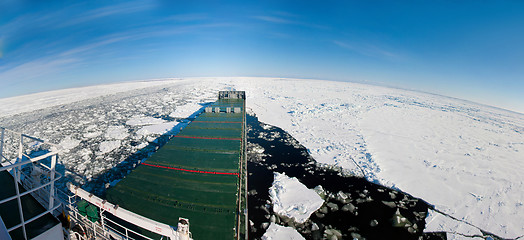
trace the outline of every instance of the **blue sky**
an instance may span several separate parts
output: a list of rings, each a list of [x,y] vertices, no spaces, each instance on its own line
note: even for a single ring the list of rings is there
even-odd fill
[[[170,77],[213,76],[253,76],[309,78],[374,83],[435,93],[474,101],[524,113],[524,1],[236,1],[52,1],[2,0],[0,6],[0,98],[48,90],[112,82]]]

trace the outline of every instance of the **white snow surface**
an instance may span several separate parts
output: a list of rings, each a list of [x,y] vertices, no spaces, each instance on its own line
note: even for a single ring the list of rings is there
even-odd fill
[[[107,130],[105,136],[106,138],[111,139],[116,139],[120,140],[124,139],[129,135],[126,128],[123,126],[110,126]]]
[[[282,226],[274,223],[271,223],[266,231],[262,237],[263,240],[304,240],[305,238],[297,232],[294,228]]]
[[[155,86],[160,86],[177,80],[175,79],[160,79],[162,80],[145,81],[125,82],[110,84],[92,86],[66,89],[37,93],[26,95],[0,99],[0,106],[2,106],[2,110],[0,113],[0,117],[8,116],[16,114],[64,104],[103,96],[133,90]]]
[[[126,124],[130,126],[143,126],[147,125],[160,124],[165,122],[165,120],[158,118],[151,117],[145,116],[136,116],[130,119],[131,120],[126,121]]]
[[[269,195],[273,205],[273,211],[280,215],[295,219],[296,222],[303,223],[309,218],[311,214],[317,210],[323,205],[324,201],[313,189],[309,189],[304,185],[295,177],[291,178],[282,173],[274,172],[274,181],[269,190]]]
[[[467,101],[419,92],[356,83],[313,80],[273,78],[188,78],[114,84],[46,92],[10,98],[0,99],[0,125],[14,128],[27,134],[59,143],[68,135],[72,141],[70,154],[61,157],[67,166],[81,174],[92,175],[112,167],[130,152],[118,152],[113,162],[95,157],[100,142],[119,140],[124,149],[138,149],[129,145],[132,138],[146,136],[140,144],[175,125],[159,127],[158,123],[130,125],[125,126],[128,136],[121,140],[105,136],[110,126],[122,125],[136,116],[155,116],[188,117],[205,103],[215,101],[219,90],[246,90],[247,105],[258,117],[260,121],[283,128],[304,145],[318,163],[342,168],[346,173],[363,176],[372,181],[401,190],[423,199],[442,211],[475,227],[460,227],[456,220],[437,214],[430,214],[426,230],[437,231],[458,231],[476,234],[477,227],[505,238],[513,238],[524,235],[524,173],[524,115]],[[78,139],[83,146],[92,146],[87,152],[76,147]],[[15,114],[28,114],[28,118],[10,117]],[[30,119],[32,124],[25,124]]]
[[[169,114],[170,117],[177,118],[186,118],[191,115],[198,111],[198,110],[202,108],[202,105],[197,104],[199,103],[192,102],[184,105],[178,106],[177,106],[174,111]]]
[[[77,139],[72,139],[71,136],[67,136],[58,144],[62,149],[62,151],[69,151],[79,145],[81,141]]]
[[[108,153],[121,146],[121,141],[116,140],[114,141],[105,141],[100,143],[99,149],[101,154],[103,154]]]
[[[176,122],[165,122],[167,123],[156,124],[142,127],[141,129],[137,131],[137,135],[141,136],[145,136],[153,134],[163,134],[172,130],[178,123]]]
[[[479,229],[464,222],[459,221],[450,219],[447,217],[439,213],[429,209],[429,215],[426,221],[427,225],[424,230],[427,232],[431,232],[442,231],[447,232],[447,239],[450,240],[460,239],[464,239],[463,235],[470,236],[482,236],[483,234]],[[473,239],[480,240],[485,238],[476,237],[467,239]]]
[[[524,165],[524,115],[504,110],[457,99],[424,93],[355,83],[291,79],[266,79],[262,80],[233,80],[235,88],[247,91],[247,104],[263,122],[283,128],[305,146],[319,163],[341,167],[345,170],[357,175],[364,173],[369,180],[404,191],[435,205],[439,210],[482,229],[506,238],[513,238],[524,235],[524,225],[522,219],[524,215]],[[427,228],[436,231],[448,231],[448,226],[457,226],[456,222],[447,217],[435,222],[431,215]],[[453,235],[457,239],[464,238],[459,235]]]

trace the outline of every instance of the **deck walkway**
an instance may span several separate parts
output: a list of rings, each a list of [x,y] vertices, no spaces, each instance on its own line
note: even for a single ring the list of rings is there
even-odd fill
[[[245,99],[220,99],[209,106],[215,111],[216,106],[220,108],[220,112],[203,112],[183,130],[115,186],[109,189],[106,196],[108,201],[141,215],[177,227],[178,217],[188,218],[190,222],[190,229],[194,239],[234,239],[245,234],[244,216],[245,202],[243,195],[245,191],[245,141]],[[228,107],[232,110],[237,108],[237,112],[225,112]]]

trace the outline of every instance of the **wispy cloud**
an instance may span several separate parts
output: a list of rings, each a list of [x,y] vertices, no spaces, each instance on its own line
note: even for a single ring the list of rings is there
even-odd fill
[[[143,39],[163,37],[197,31],[203,29],[230,27],[234,25],[228,23],[202,23],[200,24],[187,24],[176,26],[167,27],[159,26],[154,26],[132,29],[127,31],[119,32],[99,37],[90,42],[90,43],[74,47],[61,53],[60,56],[69,56],[81,54],[87,52],[92,52],[102,47],[109,45],[127,41],[134,41]]]
[[[24,35],[34,30],[32,29],[53,29],[72,26],[83,23],[110,16],[129,14],[149,10],[156,6],[153,1],[141,0],[101,7],[86,11],[81,10],[86,7],[82,4],[73,4],[69,6],[51,11],[30,13],[21,15],[9,20],[5,23],[0,25],[0,37],[12,38],[13,37],[20,34]],[[79,10],[83,12],[78,14]]]
[[[253,19],[255,19],[271,23],[280,24],[284,24],[302,26],[311,28],[322,29],[329,29],[329,27],[313,23],[301,22],[302,21],[291,20],[283,17],[289,17],[294,16],[295,18],[299,16],[289,14],[281,13],[277,14],[280,15],[279,17],[266,15],[262,15],[252,16]]]
[[[129,37],[131,36],[116,36],[118,37],[107,38],[103,40],[96,41],[96,42],[80,46],[73,48],[61,53],[60,56],[68,56],[72,55],[77,54],[91,50],[107,45],[123,41],[131,38]]]
[[[58,76],[63,76],[73,71],[82,70],[83,66],[96,64],[102,54],[112,53],[111,58],[122,55],[121,58],[139,57],[142,52],[150,47],[163,44],[174,35],[205,31],[216,28],[230,28],[238,25],[238,23],[220,22],[213,21],[206,14],[192,13],[168,16],[162,16],[158,18],[143,18],[147,21],[136,24],[124,24],[112,32],[102,31],[96,31],[98,26],[106,21],[95,21],[107,17],[109,21],[112,16],[130,14],[121,19],[131,19],[135,17],[134,13],[138,13],[156,7],[157,1],[139,0],[135,1],[104,6],[85,11],[86,4],[82,3],[71,5],[61,9],[48,9],[32,13],[23,13],[10,19],[4,24],[0,24],[0,80],[4,86],[30,86],[29,83],[41,82],[47,79],[51,81]],[[86,22],[85,26],[72,28],[61,28]],[[140,49],[137,53],[129,51],[129,45]],[[159,39],[159,41],[141,41],[145,39]],[[5,46],[9,47],[6,51]]]
[[[70,65],[74,63],[81,63],[89,59],[89,55],[96,55],[100,54],[100,49],[106,46],[123,42],[151,38],[163,37],[197,31],[201,29],[228,27],[234,26],[229,23],[208,23],[204,24],[192,24],[168,28],[155,26],[130,30],[128,31],[102,36],[86,44],[81,44],[57,53],[48,55],[21,63],[14,63],[7,65],[0,66],[0,79],[11,82],[20,81],[24,81],[30,79],[35,79],[42,76],[53,73],[59,73],[71,67]]]
[[[0,37],[0,58],[4,57],[3,56],[3,50],[4,52],[3,48],[3,44],[4,46],[3,42],[3,38]]]
[[[292,35],[286,33],[274,32],[269,32],[268,35],[270,38],[279,39],[288,39],[292,38]]]
[[[95,42],[74,47],[61,52],[46,55],[22,62],[13,62],[0,67],[0,78],[4,84],[11,85],[22,85],[26,82],[30,82],[36,79],[45,79],[46,76],[54,75],[62,73],[74,68],[79,64],[85,63],[88,58],[84,53],[95,54],[100,53],[97,49],[107,45],[124,41],[130,38],[130,36],[118,36],[120,37],[102,38]]]
[[[253,16],[254,19],[256,19],[268,22],[274,23],[291,24],[298,24],[298,23],[293,21],[287,20],[283,18],[270,16]]]
[[[47,14],[43,15],[37,14],[27,14],[19,16],[5,23],[0,25],[0,36],[11,37],[16,34],[21,32],[28,31],[28,29],[36,28],[48,25],[52,22],[53,18],[48,15],[58,15],[55,13],[51,14]]]
[[[118,15],[129,14],[148,10],[152,8],[156,5],[149,1],[133,1],[129,2],[126,2],[109,6],[107,6],[91,10],[79,15],[78,17],[70,19],[70,20],[65,22],[58,27],[72,26],[86,22],[88,22],[105,17]]]
[[[340,47],[357,53],[363,55],[371,57],[375,57],[393,59],[401,59],[402,57],[401,55],[372,44],[368,43],[351,43],[335,40],[334,39],[333,43]]]
[[[171,16],[165,19],[167,21],[185,22],[190,22],[195,21],[206,20],[207,18],[208,17],[204,14],[197,13],[193,13],[191,14],[180,14]]]
[[[11,68],[0,72],[0,78],[3,82],[7,84],[11,83],[11,84],[15,83],[19,84],[28,80],[34,79],[50,74],[61,72],[68,66],[69,66],[73,63],[78,62],[78,59],[72,58],[54,58],[46,57],[27,62]]]
[[[290,17],[297,18],[299,15],[284,11],[274,11],[273,14],[276,15],[284,17]]]

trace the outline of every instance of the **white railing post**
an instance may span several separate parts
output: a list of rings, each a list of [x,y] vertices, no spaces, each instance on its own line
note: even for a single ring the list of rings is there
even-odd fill
[[[102,230],[104,237],[108,237],[104,222],[104,217],[103,213],[104,211],[105,210],[101,209],[100,214],[100,221]]]
[[[15,174],[15,179],[14,183],[17,197],[17,200],[20,218],[21,221],[24,238],[24,239],[28,239],[26,231],[25,224],[22,207],[20,193],[18,184],[20,181],[20,175],[21,166],[13,168],[14,176]],[[22,161],[23,145],[23,138],[21,133],[20,135],[19,148],[17,162]]]
[[[19,147],[18,151],[18,155],[17,162],[22,162],[23,160],[23,136],[24,135],[20,134]],[[20,182],[20,174],[15,174],[16,176],[16,182]],[[17,172],[16,170],[20,171],[21,169],[21,165],[13,169],[15,173]]]
[[[0,148],[0,162],[4,161],[3,160],[3,150],[4,140],[5,128],[1,128],[1,133]]]
[[[50,191],[49,198],[49,205],[48,209],[52,209],[54,205],[54,199],[55,193],[54,188],[55,170],[57,160],[57,156],[56,154],[52,156],[51,157],[51,164],[50,168],[51,168],[50,178],[51,184],[49,190]]]

